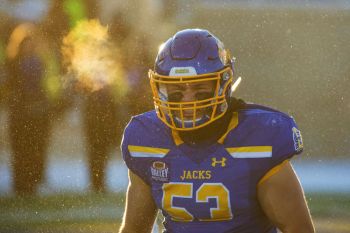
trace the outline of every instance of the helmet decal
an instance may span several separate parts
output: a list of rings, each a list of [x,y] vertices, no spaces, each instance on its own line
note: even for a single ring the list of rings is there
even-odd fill
[[[197,75],[197,73],[194,67],[172,67],[169,73],[169,76],[182,76]]]

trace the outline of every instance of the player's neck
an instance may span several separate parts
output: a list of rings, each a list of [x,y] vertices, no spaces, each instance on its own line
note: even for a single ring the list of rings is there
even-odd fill
[[[183,141],[187,144],[191,146],[199,146],[210,145],[216,142],[225,132],[232,116],[232,112],[227,112],[223,117],[204,127],[196,130],[190,131],[184,131],[179,133],[180,136]]]
[[[182,140],[187,144],[191,146],[203,146],[210,145],[216,143],[221,136],[226,132],[234,111],[236,111],[239,109],[244,108],[245,103],[243,100],[232,98],[230,102],[230,106],[226,113],[225,113],[223,117],[204,127],[196,130],[190,131],[184,131],[179,133]]]

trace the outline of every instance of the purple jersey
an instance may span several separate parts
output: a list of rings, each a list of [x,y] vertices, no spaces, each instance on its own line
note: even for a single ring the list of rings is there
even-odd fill
[[[271,169],[285,160],[301,152],[303,147],[300,133],[293,119],[285,114],[259,105],[247,105],[247,107],[234,113],[227,131],[216,143],[202,147],[190,146],[182,142],[177,133],[166,126],[157,118],[155,111],[148,112],[132,118],[125,131],[122,146],[123,157],[129,169],[147,183],[151,188],[154,201],[165,217],[164,225],[167,233],[229,233],[276,232],[276,229],[267,218],[260,207],[257,197],[257,186],[261,178]]]

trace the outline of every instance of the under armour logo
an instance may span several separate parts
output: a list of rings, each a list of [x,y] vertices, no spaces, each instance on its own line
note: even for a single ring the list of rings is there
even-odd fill
[[[214,158],[212,158],[212,164],[211,162],[212,167],[216,167],[216,164],[221,164],[221,167],[225,167],[226,165],[226,158],[224,157],[223,156],[221,160],[217,160],[214,156]]]

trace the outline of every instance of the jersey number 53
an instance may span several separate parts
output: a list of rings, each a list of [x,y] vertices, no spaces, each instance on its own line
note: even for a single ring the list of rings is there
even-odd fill
[[[212,198],[216,199],[217,206],[214,208],[210,208],[210,218],[200,219],[198,221],[220,221],[229,220],[233,217],[231,209],[230,200],[229,190],[221,183],[204,183],[197,189],[195,193],[195,197],[193,197],[193,183],[187,183],[171,182],[163,184],[163,193],[162,206],[165,211],[171,216],[174,221],[192,221],[196,218],[184,208],[173,205],[173,198],[184,198],[195,199],[195,203],[204,203],[209,202],[209,199]]]

